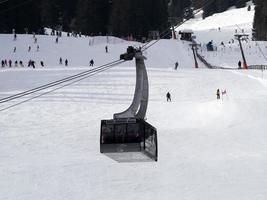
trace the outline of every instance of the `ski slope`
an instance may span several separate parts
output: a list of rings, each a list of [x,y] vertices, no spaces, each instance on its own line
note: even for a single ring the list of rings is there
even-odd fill
[[[252,32],[254,16],[254,5],[250,2],[246,3],[251,6],[251,11],[247,11],[247,7],[238,9],[232,8],[222,13],[218,13],[204,19],[202,19],[202,11],[197,15],[195,19],[190,20],[181,26],[177,28],[177,31],[181,31],[187,29],[193,30],[196,40],[201,46],[199,49],[200,54],[210,63],[216,66],[220,65],[221,67],[232,68],[238,68],[237,64],[239,60],[243,61],[242,60],[240,49],[238,42],[235,38],[235,34],[248,34],[248,39],[242,42],[243,47],[246,58],[248,65],[258,65],[267,64],[267,42],[252,41]],[[216,51],[211,52],[206,50],[206,44],[210,41],[212,41]]]
[[[200,200],[206,199],[227,200],[265,200],[267,196],[267,138],[266,134],[267,98],[267,75],[265,71],[247,70],[209,70],[204,68],[194,69],[191,52],[186,42],[171,40],[162,40],[146,52],[150,89],[150,96],[147,115],[148,122],[158,129],[158,138],[159,158],[158,162],[133,163],[118,163],[99,153],[100,119],[111,119],[113,114],[124,110],[131,103],[135,86],[135,73],[134,62],[126,62],[107,71],[0,113],[0,199],[7,200],[92,200],[99,199],[103,200],[124,199],[158,200],[167,199]],[[18,35],[18,41],[12,41],[12,35],[0,35],[0,42],[5,48],[0,48],[0,59],[16,59],[25,61],[29,59],[44,60],[46,67],[42,68],[38,64],[36,69],[16,67],[0,69],[0,98],[23,91],[90,69],[88,65],[90,59],[94,58],[96,66],[115,60],[130,45],[141,46],[139,43],[125,41],[115,38],[107,44],[106,37],[98,38],[94,45],[88,46],[89,38],[60,38],[59,44],[54,43],[55,37],[47,36],[38,36],[41,52],[27,52],[28,45],[33,42],[32,35]],[[58,65],[59,56],[68,57],[70,65],[67,67]],[[216,88],[228,91],[220,101],[216,99]],[[166,102],[165,96],[168,90],[172,96],[172,102]],[[0,110],[17,102],[0,104]],[[178,71],[173,70],[174,64],[178,59],[179,65]],[[220,56],[218,65],[225,63],[224,57]],[[109,54],[104,52],[106,44],[109,46]],[[13,53],[14,43],[17,47],[17,52]],[[252,54],[256,63],[258,55]]]

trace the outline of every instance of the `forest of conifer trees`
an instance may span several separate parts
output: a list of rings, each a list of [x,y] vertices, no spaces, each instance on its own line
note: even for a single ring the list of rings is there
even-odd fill
[[[170,24],[174,24],[182,20],[185,16],[185,12],[193,8],[195,9],[204,7],[204,18],[214,13],[222,12],[232,6],[243,7],[248,0],[158,0],[67,0],[9,0],[0,4],[0,33],[10,33],[14,27],[17,33],[34,32],[42,34],[44,27],[49,27],[53,29],[79,33],[90,35],[103,35],[110,34],[121,37],[125,37],[131,35],[136,38],[144,36],[146,37],[149,31],[156,30],[160,32],[168,28]],[[266,7],[267,2],[263,0],[256,0],[257,5],[256,10],[255,24],[254,25],[256,38],[266,39],[264,32],[266,28],[266,17],[262,21],[262,17],[266,15]]]

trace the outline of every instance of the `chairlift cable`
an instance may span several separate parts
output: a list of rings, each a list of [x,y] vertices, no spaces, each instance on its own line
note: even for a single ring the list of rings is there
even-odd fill
[[[93,69],[87,70],[83,72],[67,77],[50,83],[34,88],[20,93],[16,94],[0,99],[0,104],[3,103],[10,101],[14,99],[28,95],[48,88],[51,87],[61,84],[65,82],[70,81],[74,79],[79,78],[83,76],[85,76],[98,70],[107,66],[119,63],[120,60],[116,60],[116,61],[111,62],[100,66]]]
[[[1,109],[0,108],[0,112],[11,109],[12,108],[24,103],[28,102],[32,100],[40,97],[44,95],[46,95],[53,92],[68,86],[81,81],[95,75],[99,73],[107,70],[124,62],[126,61],[120,61],[119,63],[115,63],[108,66],[102,68],[97,71],[94,72],[83,76],[80,79],[74,78],[74,81],[71,82],[56,88],[46,92],[42,93],[38,95],[25,100],[14,104]],[[78,80],[75,80],[76,79]]]

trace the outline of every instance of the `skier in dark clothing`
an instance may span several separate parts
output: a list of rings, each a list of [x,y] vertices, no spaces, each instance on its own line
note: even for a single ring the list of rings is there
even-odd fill
[[[177,70],[179,64],[178,63],[177,61],[175,64],[175,70]]]
[[[167,102],[170,101],[171,103],[171,95],[168,91],[166,95],[167,101]]]
[[[41,66],[44,67],[44,62],[42,61],[40,61]]]
[[[68,60],[66,58],[65,62],[65,66],[68,66]]]
[[[35,70],[35,61],[31,61],[31,65]]]
[[[217,99],[220,99],[220,90],[218,88],[216,93]]]
[[[94,61],[95,60],[91,59],[90,64],[89,66],[93,66],[94,65]]]
[[[107,54],[108,52],[108,46],[105,46],[105,50]]]
[[[12,62],[13,61],[9,60],[9,67],[12,67]]]
[[[24,67],[23,62],[21,61],[19,61],[20,66],[23,67]]]
[[[241,61],[239,59],[238,65],[238,69],[241,69]]]
[[[5,63],[3,59],[1,62],[1,66],[4,67],[5,67]]]
[[[61,66],[62,64],[62,58],[60,56],[59,63]]]

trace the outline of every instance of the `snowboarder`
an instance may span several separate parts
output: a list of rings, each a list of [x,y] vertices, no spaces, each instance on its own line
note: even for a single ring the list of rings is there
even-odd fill
[[[166,95],[167,101],[167,102],[170,101],[171,103],[171,95],[168,91]]]
[[[65,62],[65,66],[68,66],[68,60],[66,58]]]
[[[220,90],[218,88],[216,93],[217,99],[220,99]]]
[[[238,65],[238,69],[241,69],[241,61],[239,59]]]
[[[61,66],[62,64],[62,58],[60,56],[59,63]]]
[[[178,61],[176,62],[175,63],[175,70],[177,70],[179,63],[178,65]]]
[[[92,58],[90,61],[90,65],[88,66],[93,66],[94,64],[94,60]]]

